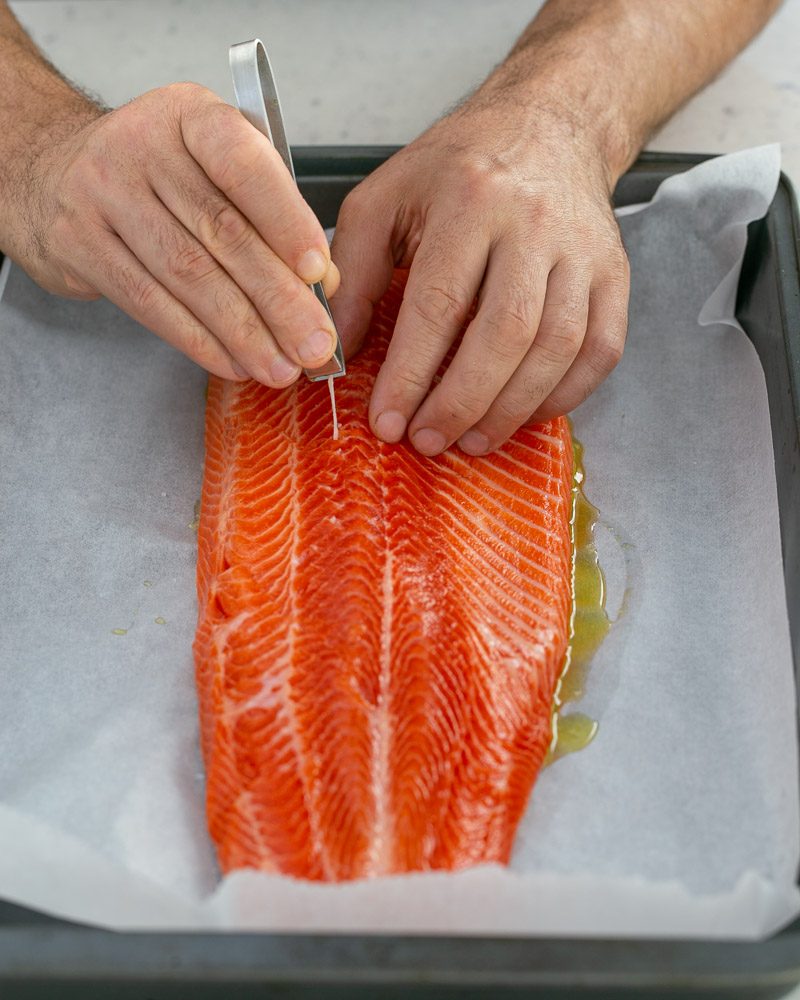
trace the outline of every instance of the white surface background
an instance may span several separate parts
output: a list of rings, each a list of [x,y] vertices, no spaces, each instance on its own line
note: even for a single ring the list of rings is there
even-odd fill
[[[145,90],[178,79],[196,79],[230,99],[226,51],[228,43],[259,35],[267,41],[282,93],[292,143],[400,143],[411,138],[480,79],[501,58],[528,19],[534,4],[520,0],[379,0],[294,0],[290,3],[263,0],[17,0],[14,9],[53,61],[67,74],[111,103],[122,102]],[[710,87],[691,101],[651,142],[649,148],[679,151],[728,151],[769,141],[782,142],[784,171],[798,184],[800,180],[800,64],[797,43],[800,33],[800,0],[787,0],[766,30]]]
[[[231,99],[226,46],[259,35],[267,44],[278,81],[292,143],[400,143],[410,139],[477,83],[504,55],[538,5],[534,0],[247,0],[17,0],[10,5],[61,70],[114,105],[153,87],[188,78],[206,85]],[[723,152],[774,141],[782,142],[784,170],[800,184],[800,0],[787,0],[761,36],[704,92],[693,99],[651,142],[649,148],[678,151]]]

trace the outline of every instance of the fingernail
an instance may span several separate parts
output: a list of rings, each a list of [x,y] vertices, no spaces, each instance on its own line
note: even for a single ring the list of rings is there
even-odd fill
[[[274,382],[279,383],[284,383],[294,378],[299,374],[299,370],[298,366],[292,363],[287,359],[281,356],[277,356],[272,362],[270,366],[270,373]]]
[[[375,430],[378,437],[382,440],[388,443],[395,443],[401,440],[405,432],[407,422],[403,415],[397,411],[390,410],[382,412],[375,420]]]
[[[250,377],[249,373],[236,362],[232,362],[231,366],[235,374],[241,378],[246,379]]]
[[[490,450],[490,443],[488,437],[482,433],[474,430],[468,430],[458,441],[459,447],[466,453],[475,456],[479,456],[484,454]]]
[[[412,439],[415,448],[422,454],[429,457],[435,456],[445,449],[446,441],[444,435],[440,432],[430,428],[422,428],[414,434]]]
[[[320,330],[312,334],[298,345],[297,352],[304,365],[308,367],[314,362],[322,363],[331,356],[334,346],[333,336],[330,332]]]
[[[299,261],[297,268],[297,273],[302,279],[308,283],[320,281],[324,276],[328,267],[328,259],[323,253],[317,250],[311,250],[304,254]]]

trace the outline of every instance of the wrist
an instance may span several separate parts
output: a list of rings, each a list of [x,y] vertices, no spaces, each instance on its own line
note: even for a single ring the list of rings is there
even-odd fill
[[[103,108],[68,83],[31,48],[14,39],[2,38],[0,42],[0,189],[0,249],[18,260],[29,255],[32,231],[35,224],[33,202],[44,195],[41,174],[41,164],[48,154],[106,112]]]
[[[525,134],[549,139],[584,158],[585,166],[597,168],[602,185],[610,197],[618,180],[636,157],[646,137],[619,105],[619,97],[597,73],[587,74],[568,59],[539,58],[541,53],[525,50],[515,52],[491,74],[471,100],[496,109],[513,107],[515,126]]]

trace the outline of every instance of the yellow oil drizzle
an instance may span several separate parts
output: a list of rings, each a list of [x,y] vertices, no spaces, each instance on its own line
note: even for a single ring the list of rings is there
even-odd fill
[[[584,713],[574,712],[562,715],[556,712],[553,721],[553,741],[545,760],[545,766],[566,755],[583,749],[593,740],[598,728],[598,723]]]
[[[195,533],[198,531],[199,525],[201,506],[201,501],[199,498],[195,503],[193,509],[193,517],[192,521],[188,523],[188,527]]]
[[[159,616],[154,619],[154,622],[157,624],[162,625],[166,624],[166,619],[162,618],[164,617]]]
[[[128,633],[128,629],[124,628],[115,628],[111,630],[112,634],[119,636],[123,636]]]
[[[585,748],[595,736],[599,724],[582,713],[562,711],[568,703],[579,700],[583,695],[588,672],[594,655],[609,631],[610,621],[605,609],[605,582],[594,541],[594,529],[598,519],[598,511],[587,501],[584,492],[583,446],[573,438],[574,466],[571,515],[573,607],[570,623],[570,635],[562,672],[554,695],[553,734],[550,748],[544,762],[545,766],[565,755]]]

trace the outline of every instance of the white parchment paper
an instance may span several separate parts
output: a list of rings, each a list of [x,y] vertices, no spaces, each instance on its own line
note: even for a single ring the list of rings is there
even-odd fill
[[[520,831],[510,870],[489,866],[454,875],[424,875],[323,887],[243,871],[220,882],[206,832],[190,646],[195,622],[193,517],[202,475],[203,372],[106,303],[70,303],[49,296],[13,267],[0,305],[0,896],[64,916],[119,928],[225,928],[601,935],[756,936],[769,933],[800,911],[797,734],[766,389],[756,352],[731,317],[747,222],[765,214],[780,170],[777,147],[766,147],[717,159],[664,183],[652,204],[622,213],[621,223],[632,266],[631,325],[627,353],[614,375],[575,415],[576,432],[586,447],[587,493],[602,512],[601,544],[616,624],[596,659],[581,708],[601,723],[594,743],[543,772]]]

